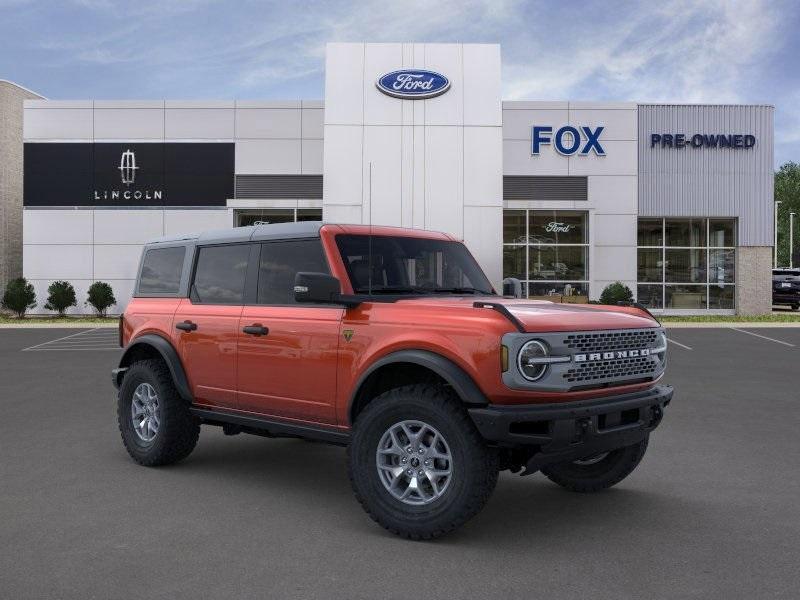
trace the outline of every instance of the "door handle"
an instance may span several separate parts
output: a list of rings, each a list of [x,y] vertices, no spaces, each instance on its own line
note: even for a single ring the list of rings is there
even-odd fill
[[[246,334],[258,336],[267,335],[269,332],[268,328],[256,323],[252,325],[243,327],[242,331]]]
[[[180,323],[175,324],[175,328],[186,332],[197,330],[198,327],[196,323],[187,320]]]

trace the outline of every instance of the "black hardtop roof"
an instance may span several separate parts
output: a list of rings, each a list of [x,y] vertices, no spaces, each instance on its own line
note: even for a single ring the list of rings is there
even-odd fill
[[[318,237],[323,221],[304,221],[299,222],[268,224],[232,228],[228,229],[210,230],[192,234],[185,234],[174,236],[166,236],[150,241],[148,245],[170,244],[174,245],[180,242],[187,242],[201,245],[223,243],[230,243],[252,241],[263,241],[310,237]]]

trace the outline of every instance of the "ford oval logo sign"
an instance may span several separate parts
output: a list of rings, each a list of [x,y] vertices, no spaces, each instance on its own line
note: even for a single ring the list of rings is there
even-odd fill
[[[426,99],[441,95],[449,89],[450,85],[448,78],[439,73],[426,70],[409,69],[396,71],[382,75],[376,82],[377,88],[385,94],[402,99]]]

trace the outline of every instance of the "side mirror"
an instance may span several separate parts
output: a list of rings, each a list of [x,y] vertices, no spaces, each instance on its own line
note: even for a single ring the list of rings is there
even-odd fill
[[[516,298],[522,298],[522,284],[520,280],[516,278],[505,278],[502,283],[503,296],[510,296]]]
[[[339,303],[341,292],[340,282],[337,278],[325,273],[313,272],[298,272],[295,277],[294,290],[294,297],[296,302],[301,303],[315,303],[322,304]]]

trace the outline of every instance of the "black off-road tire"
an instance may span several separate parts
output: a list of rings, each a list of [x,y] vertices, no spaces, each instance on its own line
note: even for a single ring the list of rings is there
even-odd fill
[[[597,492],[612,487],[627,477],[638,466],[644,455],[648,445],[649,435],[639,443],[609,452],[607,456],[595,464],[580,465],[574,462],[560,463],[547,466],[541,469],[542,473],[553,482],[573,492],[586,493]]]
[[[792,304],[791,306],[791,310],[794,311],[798,311],[800,308],[800,304]]]
[[[348,448],[348,473],[356,498],[373,520],[394,534],[413,540],[424,540],[436,538],[459,527],[480,511],[491,496],[498,480],[498,461],[496,452],[487,447],[459,400],[452,391],[440,385],[418,384],[393,389],[374,399],[358,416],[353,426],[351,442]],[[416,506],[406,504],[389,493],[378,476],[376,453],[381,438],[390,427],[404,420],[420,420],[436,428],[447,441],[452,457],[452,479],[440,497],[428,504]]]
[[[125,374],[118,395],[117,410],[118,424],[125,448],[134,461],[145,466],[158,466],[172,464],[184,459],[192,452],[199,438],[200,426],[199,420],[189,413],[189,403],[180,397],[172,380],[169,370],[162,360],[149,359],[133,363]],[[140,438],[134,430],[131,415],[131,403],[134,392],[141,383],[148,383],[154,388],[158,396],[161,417],[158,431],[153,440],[146,442]]]

